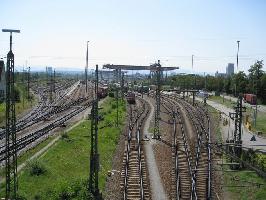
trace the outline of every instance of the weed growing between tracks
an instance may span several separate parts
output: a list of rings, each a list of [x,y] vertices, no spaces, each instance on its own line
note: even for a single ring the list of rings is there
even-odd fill
[[[37,160],[43,163],[46,172],[38,176],[31,176],[29,168],[25,170],[19,175],[19,193],[27,199],[86,199],[89,195],[86,188],[89,175],[90,138],[90,121],[86,120],[68,132],[66,138],[65,136],[53,146],[42,156]],[[99,185],[101,190],[105,188],[105,183],[108,170],[111,170],[112,164],[112,158],[117,145],[124,122],[126,111],[124,102],[120,102],[119,112],[120,114],[120,122],[118,127],[115,126],[116,118],[116,112],[115,99],[109,98],[102,104],[100,112],[102,115],[103,119],[99,124],[99,142],[100,164]]]

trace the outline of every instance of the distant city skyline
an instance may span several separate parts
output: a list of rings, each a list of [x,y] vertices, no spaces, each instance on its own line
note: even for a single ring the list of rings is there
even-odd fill
[[[262,0],[247,1],[235,0],[214,1],[210,0],[199,1],[195,0],[182,1],[164,0],[126,1],[118,0],[84,1],[86,0],[66,1],[61,0],[55,1],[39,1],[29,0],[23,1],[15,0],[1,2],[1,10],[0,27],[21,29],[21,33],[13,36],[16,69],[20,69],[28,63],[34,72],[34,67],[43,69],[47,66],[60,69],[66,68],[77,69],[84,69],[86,62],[86,43],[89,39],[89,68],[94,68],[96,64],[102,65],[107,63],[148,65],[160,59],[163,66],[180,66],[180,72],[197,73],[214,73],[218,70],[223,72],[227,63],[234,63],[236,72],[240,70],[247,72],[250,65],[254,64],[256,60],[266,60],[266,51],[265,47],[266,41],[266,12],[266,2]],[[9,34],[0,32],[0,57],[5,57],[8,51]],[[239,63],[239,69],[236,68],[237,40],[240,40]],[[194,66],[192,70],[192,55],[194,55]]]

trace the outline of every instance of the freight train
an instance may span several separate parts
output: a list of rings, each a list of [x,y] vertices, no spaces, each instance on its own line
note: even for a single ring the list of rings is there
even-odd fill
[[[128,92],[126,96],[126,99],[129,104],[135,104],[136,101],[135,100],[136,96],[135,98],[135,93],[131,92]]]
[[[98,88],[98,98],[105,98],[108,94],[108,87],[104,86],[102,86]]]
[[[243,95],[244,99],[244,102],[246,102],[252,105],[255,105],[257,101],[257,99],[256,95],[252,94],[245,94]]]

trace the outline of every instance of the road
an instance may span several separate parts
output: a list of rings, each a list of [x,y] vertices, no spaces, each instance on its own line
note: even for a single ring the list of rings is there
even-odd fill
[[[223,105],[215,102],[213,101],[207,100],[207,104],[213,107],[223,113],[225,114],[221,115],[229,121],[229,122],[227,126],[222,126],[223,138],[224,140],[228,138],[229,135],[229,139],[232,139],[233,134],[232,134],[234,131],[234,121],[228,117],[230,112],[234,112],[234,110]],[[253,134],[246,129],[242,123],[242,134],[243,146],[249,148],[257,149],[261,150],[266,151],[266,138],[264,138],[256,136],[256,141],[250,141],[250,140],[253,135]],[[196,100],[201,101],[202,101],[202,99],[197,97],[196,96]]]

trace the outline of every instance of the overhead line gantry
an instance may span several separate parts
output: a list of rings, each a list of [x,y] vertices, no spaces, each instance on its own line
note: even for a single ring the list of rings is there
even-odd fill
[[[103,65],[103,67],[104,69],[109,68],[107,69],[112,69],[116,70],[117,81],[120,80],[121,80],[121,71],[124,70],[151,70],[149,71],[155,73],[156,79],[156,93],[155,97],[156,101],[155,118],[154,134],[153,138],[156,139],[160,139],[159,120],[160,122],[160,109],[161,89],[161,83],[163,72],[164,71],[168,71],[172,70],[179,69],[179,67],[162,67],[160,63],[160,60],[157,61],[159,62],[149,65],[150,66],[132,65],[121,65],[107,64]]]

